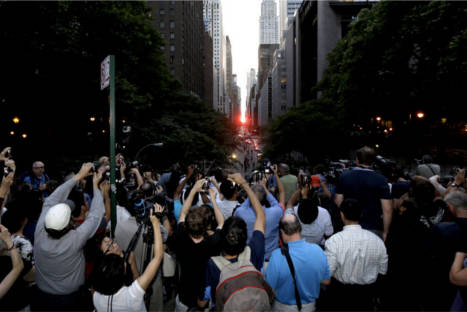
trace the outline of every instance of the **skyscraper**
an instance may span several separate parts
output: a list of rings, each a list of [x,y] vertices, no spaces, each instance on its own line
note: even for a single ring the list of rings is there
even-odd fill
[[[263,0],[261,4],[260,29],[260,44],[279,44],[279,31],[277,11],[277,6],[275,0]]]
[[[226,114],[231,120],[233,117],[233,91],[232,86],[233,88],[232,73],[232,50],[230,41],[229,36],[226,36],[226,64],[225,69],[226,69],[225,73],[226,75],[225,79],[226,85],[226,94],[229,98],[230,99],[230,103],[228,103],[228,111],[227,109]]]
[[[284,34],[284,33],[287,29],[288,28],[289,22],[293,17],[295,13],[300,7],[303,1],[304,0],[279,0],[279,35],[281,39]]]
[[[226,113],[224,105],[225,97],[224,75],[225,71],[224,66],[224,57],[225,51],[223,50],[225,45],[222,23],[222,8],[220,0],[203,0],[203,16],[206,30],[212,38],[213,42],[213,60],[215,72],[213,91],[214,96],[213,103],[213,108],[220,112]]]
[[[157,29],[166,43],[161,47],[164,54],[171,75],[178,79],[185,90],[193,92],[205,100],[204,91],[204,68],[203,64],[204,50],[204,46],[203,7],[201,3],[196,1],[147,1],[148,4],[151,9],[152,21],[153,27]]]

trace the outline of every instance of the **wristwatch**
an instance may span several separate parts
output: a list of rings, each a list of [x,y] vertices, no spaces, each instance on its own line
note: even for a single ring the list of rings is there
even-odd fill
[[[460,187],[460,185],[459,185],[454,182],[451,184],[451,187]]]

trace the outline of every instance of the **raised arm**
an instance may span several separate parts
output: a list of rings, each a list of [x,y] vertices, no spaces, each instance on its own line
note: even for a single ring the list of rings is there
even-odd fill
[[[93,236],[97,230],[103,217],[105,213],[104,203],[102,195],[99,189],[99,185],[98,184],[102,177],[103,173],[100,169],[98,173],[94,173],[93,180],[93,184],[94,194],[91,205],[89,214],[86,219],[75,231],[78,236],[80,240],[79,243],[84,246],[87,240]]]
[[[1,183],[0,188],[0,202],[1,200],[0,208],[0,212],[1,210],[5,204],[6,200],[8,197],[10,190],[10,188],[13,182],[14,178],[14,172],[10,172],[6,177],[4,176]]]
[[[182,181],[177,187],[174,194],[174,200],[180,200],[181,195],[182,191],[185,186],[187,181],[189,180],[192,175],[194,171],[194,170],[193,166],[190,165],[187,169],[187,173],[186,177]]]
[[[139,168],[133,168],[129,171],[134,174],[135,174],[137,185],[138,190],[144,183],[144,180],[141,174],[138,169]]]
[[[216,220],[218,224],[218,229],[222,229],[224,223],[224,219],[223,215],[218,207],[216,200],[216,195],[217,193],[215,189],[211,187],[209,190],[210,200],[214,210]]]
[[[254,193],[251,189],[246,181],[238,172],[234,174],[230,174],[229,177],[231,179],[235,182],[243,187],[246,192],[249,199],[254,210],[256,214],[256,218],[254,226],[253,231],[257,230],[265,234],[265,224],[266,226],[265,218],[265,214],[262,206]]]
[[[202,186],[204,182],[204,180],[202,179],[197,181],[191,190],[188,196],[184,202],[180,214],[179,220],[178,222],[180,223],[185,221],[185,218],[190,208],[195,195],[202,190]]]
[[[104,201],[105,211],[105,217],[106,221],[109,221],[111,218],[111,208],[110,189],[110,185],[109,181],[104,181],[100,184],[99,188],[103,197]]]
[[[76,183],[82,179],[86,178],[90,173],[92,167],[93,169],[93,163],[84,163],[81,168],[79,172],[72,178],[67,181],[58,187],[51,195],[47,197],[43,205],[42,211],[36,227],[36,229],[42,229],[43,227],[44,220],[48,210],[52,207],[57,204],[62,203],[68,198],[69,194]]]
[[[155,276],[162,260],[163,256],[163,246],[161,233],[160,228],[160,222],[158,218],[154,214],[152,209],[150,212],[150,219],[153,227],[154,239],[154,257],[149,263],[145,270],[141,276],[139,276],[137,280],[142,289],[147,290],[151,282]],[[154,206],[155,211],[160,213],[164,210],[160,205],[156,204]]]
[[[297,189],[293,194],[287,203],[287,209],[293,209],[293,208],[298,200],[299,196],[300,198],[301,189]]]
[[[467,268],[463,268],[463,264],[464,260],[467,256],[467,254],[462,252],[457,252],[453,261],[449,275],[450,280],[454,285],[461,286],[467,286]]]
[[[10,255],[12,263],[12,269],[4,278],[0,283],[0,300],[4,296],[13,285],[17,278],[18,278],[24,267],[24,265],[20,255],[18,251],[15,247],[11,239],[11,235],[6,227],[0,225],[0,238],[7,244],[7,248],[10,252]]]
[[[278,169],[277,165],[273,165],[272,170],[273,170],[275,179],[278,186],[279,194],[279,202],[285,209],[286,205],[286,198],[285,189],[281,180],[278,174]]]

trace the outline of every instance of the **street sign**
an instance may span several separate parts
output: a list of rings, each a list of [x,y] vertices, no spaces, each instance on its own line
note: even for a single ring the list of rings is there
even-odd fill
[[[101,66],[101,90],[102,90],[110,85],[110,56],[108,56],[102,61]]]

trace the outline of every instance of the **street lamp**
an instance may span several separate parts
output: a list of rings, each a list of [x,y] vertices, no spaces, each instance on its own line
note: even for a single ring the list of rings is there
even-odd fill
[[[23,139],[26,139],[27,138],[27,134],[25,133],[23,133],[22,136]]]
[[[14,131],[10,131],[10,135],[14,135],[16,133]]]
[[[88,119],[92,122],[93,122],[97,119],[93,116],[92,116]]]
[[[382,118],[380,117],[382,116],[376,116],[376,121],[380,122]]]
[[[419,119],[423,119],[425,116],[424,112],[423,111],[419,111],[416,113],[416,117]]]
[[[15,116],[12,120],[14,124],[18,124],[20,121],[20,119],[19,118]]]
[[[237,157],[237,156],[234,152],[231,157],[233,158],[231,159],[236,159]]]
[[[151,146],[158,147],[162,147],[163,145],[163,143],[159,143],[161,142],[157,143],[151,143],[144,146],[139,150],[137,152],[135,156],[135,160],[138,160],[138,157],[140,153],[141,152],[146,148]]]

